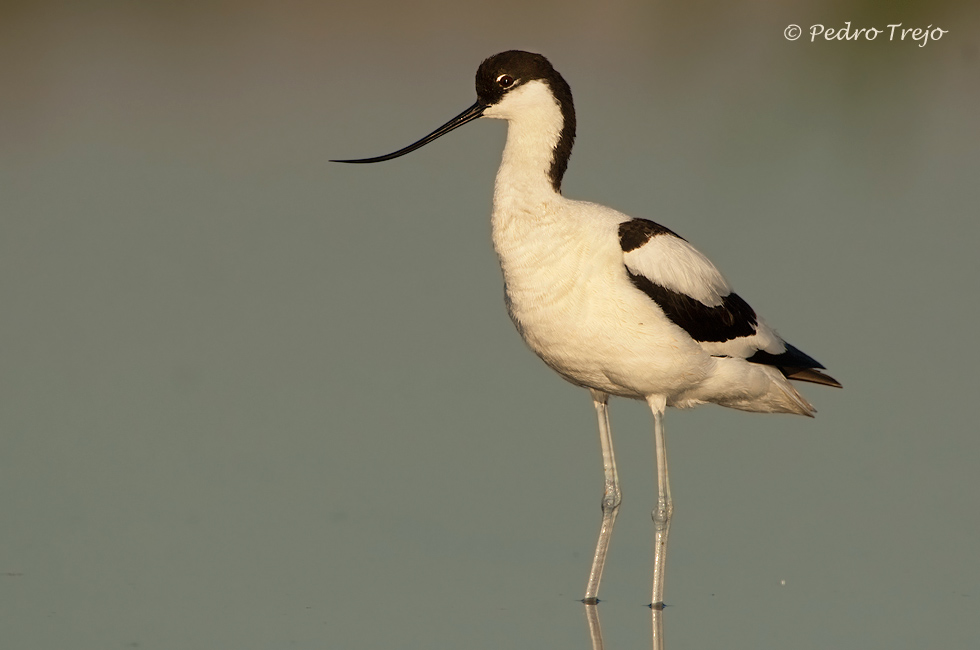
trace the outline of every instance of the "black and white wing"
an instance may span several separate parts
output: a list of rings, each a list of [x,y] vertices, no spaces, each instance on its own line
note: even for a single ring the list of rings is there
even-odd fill
[[[824,368],[816,360],[781,339],[729,285],[713,263],[685,240],[667,228],[648,220],[634,219],[619,224],[619,235],[626,270],[633,285],[655,301],[670,321],[684,330],[712,356],[742,358],[748,361],[778,367],[788,378],[835,386],[841,385],[836,380],[817,370]]]

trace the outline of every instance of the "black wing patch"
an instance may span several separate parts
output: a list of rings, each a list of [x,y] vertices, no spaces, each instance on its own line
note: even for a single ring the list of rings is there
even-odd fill
[[[634,274],[627,269],[628,276],[633,284],[657,303],[672,322],[682,328],[695,340],[701,342],[722,342],[741,337],[750,336],[756,333],[757,318],[754,310],[737,294],[731,293],[723,297],[721,305],[711,307],[682,293],[676,292],[653,282],[644,276]]]
[[[783,353],[775,354],[760,350],[747,359],[748,362],[770,365],[778,368],[787,378],[835,387],[843,387],[840,383],[832,377],[817,370],[825,368],[820,363],[791,344],[785,343],[786,349]]]
[[[619,227],[619,235],[622,251],[626,253],[641,247],[655,236],[662,235],[668,235],[683,239],[671,230],[661,225],[649,220],[643,219],[632,219],[632,220],[621,223]]]
[[[746,360],[750,362],[780,367],[801,368],[811,368],[824,369],[823,365],[791,344],[785,343],[786,351],[779,354],[773,354],[763,350],[759,350]]]

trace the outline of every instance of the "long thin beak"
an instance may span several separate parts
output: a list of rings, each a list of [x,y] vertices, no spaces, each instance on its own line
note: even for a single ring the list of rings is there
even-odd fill
[[[370,163],[386,161],[402,156],[418,149],[432,141],[469,122],[481,117],[488,106],[478,101],[476,103],[457,116],[425,137],[406,147],[389,154],[372,158],[341,160],[332,160],[329,162],[354,163]]]

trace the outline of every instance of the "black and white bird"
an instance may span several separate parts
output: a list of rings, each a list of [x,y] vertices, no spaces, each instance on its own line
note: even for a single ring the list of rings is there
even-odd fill
[[[560,191],[577,129],[570,86],[543,55],[508,50],[484,60],[476,74],[477,103],[441,127],[407,147],[384,156],[335,162],[372,163],[400,157],[479,117],[507,120],[509,125],[493,198],[492,238],[503,272],[507,310],[525,342],[547,365],[571,383],[589,389],[597,411],[605,477],[602,524],[584,601],[595,604],[609,541],[621,498],[607,411],[609,395],[644,400],[653,412],[658,474],[652,604],[662,608],[667,536],[672,511],[662,419],[666,406],[685,408],[708,403],[754,412],[812,415],[815,408],[789,383],[792,379],[839,387],[839,382],[819,371],[824,366],[784,340],[736,293],[710,260],[675,232],[650,220],[633,218],[602,205],[565,198]]]

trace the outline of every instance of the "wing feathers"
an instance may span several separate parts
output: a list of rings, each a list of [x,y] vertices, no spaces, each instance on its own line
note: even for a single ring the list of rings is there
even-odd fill
[[[784,341],[758,318],[753,309],[735,293],[711,261],[681,237],[667,228],[648,220],[633,219],[619,224],[619,236],[626,270],[631,283],[657,303],[669,320],[684,330],[713,356],[728,356],[778,368],[787,378],[832,386],[841,387],[835,379],[817,370],[824,368],[816,360]]]
[[[624,252],[624,262],[630,271],[674,292],[683,294],[710,306],[720,305],[723,297],[731,292],[730,286],[710,260],[685,240],[668,229],[648,220],[633,219],[619,225],[620,244]]]
[[[628,277],[636,287],[645,293],[659,305],[669,319],[684,330],[695,340],[701,342],[722,342],[755,334],[757,321],[754,312],[750,306],[736,294],[731,293],[723,297],[719,305],[709,306],[691,297],[663,286],[642,275],[634,275],[627,266]]]
[[[620,242],[628,275],[633,284],[657,303],[671,321],[685,330],[696,340],[702,342],[720,342],[755,334],[757,322],[755,313],[747,303],[732,291],[727,282],[711,261],[682,238],[663,226],[647,220],[633,219],[619,225]]]
[[[786,368],[780,367],[779,370],[789,379],[809,382],[833,387],[842,388],[842,384],[833,378],[826,374],[817,370],[809,368]]]
[[[774,354],[761,349],[748,358],[747,361],[776,367],[789,379],[804,381],[835,387],[843,387],[839,382],[825,373],[819,372],[824,366],[791,344],[784,343],[786,349],[783,353]]]

